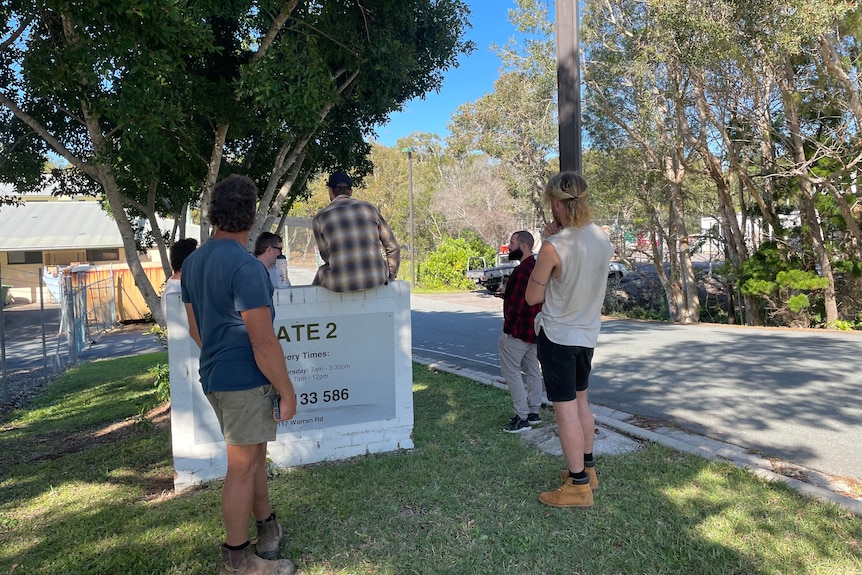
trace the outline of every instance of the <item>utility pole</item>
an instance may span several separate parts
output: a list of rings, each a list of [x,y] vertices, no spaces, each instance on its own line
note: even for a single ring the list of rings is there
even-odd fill
[[[407,147],[402,149],[402,153],[406,153],[408,158],[409,197],[409,215],[410,237],[411,280],[411,285],[414,290],[416,286],[416,261],[414,247],[414,214],[412,160],[412,147]]]
[[[558,85],[558,103],[560,170],[582,173],[581,113],[580,94],[579,22],[578,11],[578,0],[556,0],[557,73]]]

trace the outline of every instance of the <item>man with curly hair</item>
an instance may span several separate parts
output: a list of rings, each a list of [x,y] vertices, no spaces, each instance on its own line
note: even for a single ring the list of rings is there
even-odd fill
[[[278,422],[291,419],[296,414],[296,398],[283,353],[273,328],[272,287],[265,268],[246,248],[256,212],[257,188],[249,178],[231,174],[215,187],[209,207],[209,221],[215,228],[214,235],[185,260],[181,277],[182,295],[188,317],[190,335],[200,347],[200,377],[204,393],[215,411],[226,443],[227,469],[222,496],[222,512],[227,541],[221,547],[221,574],[290,575],[297,569],[289,559],[275,560],[284,534],[269,501],[266,467],[266,442],[275,440]],[[248,521],[252,514],[256,520],[258,539],[253,554],[248,534]]]

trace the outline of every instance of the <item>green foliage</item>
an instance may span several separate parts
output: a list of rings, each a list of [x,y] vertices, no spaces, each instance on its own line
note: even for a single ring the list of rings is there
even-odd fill
[[[211,182],[233,171],[250,176],[261,188],[259,227],[305,191],[306,181],[320,170],[348,169],[361,175],[369,172],[367,135],[408,101],[440,88],[445,71],[458,66],[458,57],[473,51],[474,43],[465,39],[470,11],[462,0],[380,0],[367,5],[353,2],[290,2],[278,4],[248,0],[231,1],[141,2],[118,0],[78,3],[3,3],[4,22],[0,27],[0,179],[27,188],[38,186],[46,155],[56,153],[73,166],[68,175],[80,185],[98,183],[125,240],[126,258],[147,304],[161,320],[156,292],[139,267],[140,256],[129,239],[136,216],[177,216],[185,206],[206,201]],[[164,248],[161,233],[152,237]]]
[[[153,383],[156,390],[156,397],[159,402],[164,402],[170,400],[170,373],[169,364],[161,364],[161,363],[148,370],[147,375],[153,379]]]
[[[799,269],[802,264],[801,260],[775,242],[764,242],[744,265],[739,284],[742,293],[761,297],[774,324],[788,326],[807,327],[820,321],[822,300],[822,292],[828,285],[828,279],[819,276],[816,272]]]
[[[835,320],[835,321],[827,323],[827,328],[842,331],[851,331],[859,329],[862,329],[862,321],[856,321],[840,320]]]
[[[643,320],[662,321],[666,322],[670,319],[665,306],[664,305],[662,310],[658,311],[650,309],[645,309],[641,307],[636,307],[625,314],[625,317],[629,319]]]
[[[422,266],[422,283],[425,288],[436,288],[451,287],[465,289],[473,288],[473,282],[466,278],[467,263],[471,257],[485,257],[487,261],[493,261],[495,250],[483,243],[475,235],[464,238],[446,238],[438,245],[437,249],[429,254]]]
[[[144,332],[144,335],[151,335],[155,341],[159,342],[164,348],[167,348],[167,329],[163,327],[158,324],[153,324],[153,326],[148,330]]]
[[[19,206],[24,205],[24,201],[22,196],[18,195],[4,194],[0,194],[0,207],[5,205],[15,207]]]
[[[794,290],[810,290],[825,289],[828,285],[828,280],[817,275],[816,273],[794,269],[792,270],[780,271],[776,276],[776,282],[779,288],[788,288]]]
[[[796,294],[787,299],[787,304],[788,308],[794,313],[800,313],[804,310],[806,310],[811,307],[811,303],[807,294]]]

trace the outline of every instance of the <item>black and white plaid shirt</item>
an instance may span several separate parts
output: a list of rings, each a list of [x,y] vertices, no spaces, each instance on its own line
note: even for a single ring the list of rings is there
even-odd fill
[[[319,268],[313,285],[320,285],[337,292],[358,291],[380,286],[396,277],[400,263],[400,248],[392,231],[377,208],[366,202],[339,194],[330,204],[315,215],[312,222],[313,231],[321,257],[325,263]],[[382,257],[381,246],[385,250],[386,260]]]

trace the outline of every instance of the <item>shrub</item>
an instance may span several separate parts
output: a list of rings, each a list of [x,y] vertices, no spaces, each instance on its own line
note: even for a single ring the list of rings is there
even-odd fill
[[[740,286],[742,293],[760,297],[772,323],[776,325],[798,327],[808,327],[822,320],[823,291],[828,284],[828,280],[819,276],[816,272],[801,269],[802,263],[799,258],[783,250],[774,242],[764,242],[757,251],[744,265]]]
[[[153,384],[156,389],[157,400],[161,403],[170,400],[170,381],[169,364],[158,364],[148,370],[147,375],[153,378]]]
[[[466,277],[467,261],[472,257],[484,257],[492,262],[495,254],[494,250],[475,238],[469,238],[446,238],[438,246],[436,250],[428,255],[422,267],[422,283],[424,287],[435,289],[446,287],[465,289],[473,288],[473,282]]]

